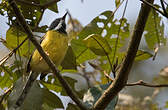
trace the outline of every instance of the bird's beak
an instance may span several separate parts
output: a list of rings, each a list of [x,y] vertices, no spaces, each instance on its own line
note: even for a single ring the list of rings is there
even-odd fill
[[[68,13],[67,11],[64,16],[63,15],[62,20],[66,21],[65,20],[66,16]]]

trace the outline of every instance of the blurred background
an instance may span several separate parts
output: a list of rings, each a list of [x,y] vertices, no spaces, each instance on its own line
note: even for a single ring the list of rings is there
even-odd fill
[[[114,0],[82,0],[84,1],[78,0],[60,0],[62,1],[58,2],[58,7],[59,13],[55,13],[47,9],[44,14],[42,19],[40,23],[40,25],[48,25],[55,19],[62,16],[68,10],[73,18],[79,20],[82,25],[82,26],[86,26],[88,24],[97,16],[101,13],[105,11],[110,10],[114,11],[115,7],[115,3]],[[131,72],[129,76],[129,82],[135,82],[139,80],[143,80],[144,81],[152,84],[159,76],[160,71],[163,71],[163,67],[164,69],[168,64],[168,47],[167,45],[160,48],[155,60],[153,61],[151,57],[150,59],[143,61],[135,62],[132,68]],[[126,94],[126,96],[122,96],[122,95],[119,97],[127,97],[124,100],[128,101],[130,104],[134,104],[140,101],[144,100],[150,103],[150,101],[160,105],[159,106],[159,108],[162,108],[166,110],[165,106],[167,101],[168,101],[168,88],[154,88],[138,86],[133,86],[135,87],[125,87],[121,92],[122,94]],[[136,21],[140,8],[141,4],[140,0],[129,0],[128,3],[125,16],[130,24],[130,31],[132,32],[133,27]],[[9,27],[6,23],[8,19],[5,17],[0,15],[0,37],[5,38],[6,34],[6,30],[7,31]],[[0,59],[4,56],[10,51],[0,43]],[[115,14],[115,18],[121,18],[125,4],[125,1]],[[147,49],[147,45],[144,39],[142,39],[140,47],[141,49],[150,51]],[[167,36],[168,38],[168,25],[165,25],[165,36]],[[167,21],[165,17],[162,21],[166,24],[168,24],[168,19]],[[8,62],[9,64],[13,62],[12,57]],[[160,4],[159,0],[155,0],[155,3]],[[122,102],[120,103],[124,104],[127,102]],[[168,78],[168,73],[164,73],[167,74],[166,78],[167,76]],[[153,98],[152,101],[151,101],[151,97]],[[149,96],[150,98],[147,97]]]

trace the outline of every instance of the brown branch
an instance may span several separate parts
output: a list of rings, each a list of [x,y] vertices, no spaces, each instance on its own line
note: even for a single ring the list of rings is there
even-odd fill
[[[94,105],[93,108],[93,110],[104,110],[112,99],[125,87],[127,82],[129,73],[131,69],[134,59],[136,55],[136,53],[138,49],[140,42],[144,29],[146,22],[150,12],[150,7],[148,5],[142,4],[140,12],[135,26],[134,29],[133,33],[131,37],[132,38],[128,48],[127,53],[123,62],[120,68],[117,72],[117,75],[114,81],[107,89],[103,94],[97,101]],[[148,2],[153,3],[154,0],[147,0]]]
[[[142,80],[139,80],[139,81],[132,83],[127,83],[126,86],[138,86],[136,85],[140,86],[151,87],[168,87],[168,84],[151,84],[147,83]],[[107,78],[109,78],[112,83],[114,80],[114,79],[109,76],[105,71],[104,74]]]
[[[168,84],[150,84],[146,82],[142,81],[144,80],[140,80],[138,81],[133,83],[129,83],[125,86],[136,86],[136,85],[150,87],[168,87]]]
[[[83,103],[77,96],[74,92],[70,86],[67,82],[68,81],[64,80],[62,76],[59,72],[59,71],[54,64],[46,54],[43,50],[39,43],[36,40],[33,36],[33,34],[30,28],[26,22],[24,17],[17,6],[15,1],[13,0],[8,0],[8,1],[10,5],[13,9],[15,13],[18,20],[22,27],[25,31],[27,33],[28,37],[35,46],[40,54],[46,62],[54,74],[58,79],[67,93],[72,99],[80,108],[80,109],[84,110],[88,110],[88,109]]]
[[[151,3],[146,1],[147,0],[139,0],[141,1],[145,4],[149,6],[160,13],[161,14],[167,18],[168,18],[168,15],[167,15],[163,12],[157,8],[152,4]]]

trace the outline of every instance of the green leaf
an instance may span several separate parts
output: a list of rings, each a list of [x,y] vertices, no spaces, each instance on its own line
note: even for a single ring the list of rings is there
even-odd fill
[[[120,0],[115,0],[115,4],[117,8],[120,3]]]
[[[168,108],[168,100],[165,105],[165,108]]]
[[[78,36],[79,36],[79,39],[83,39],[92,34],[101,34],[105,26],[106,27],[105,23],[106,25],[108,23],[107,20],[111,22],[111,21],[113,18],[112,16],[111,18],[112,11],[106,11],[102,13],[91,21],[91,23],[90,23],[86,26],[85,26],[81,32],[80,32]],[[104,25],[101,27],[97,26],[100,24]],[[99,18],[102,17],[104,18]]]
[[[70,103],[69,102],[66,110],[80,110],[80,108],[76,105]]]
[[[49,80],[45,81],[40,81],[41,84],[46,88],[55,92],[60,92],[61,94],[62,95],[67,96],[67,94],[63,87],[62,86],[58,79],[50,75],[49,75],[47,79]],[[83,91],[85,90],[77,91],[76,91],[75,86],[75,82],[76,84],[77,80],[71,77],[67,76],[63,76],[63,77],[68,83],[72,88],[77,93],[80,98],[83,96]]]
[[[20,109],[21,110],[41,110],[43,102],[43,99],[45,94],[43,89],[41,88],[40,87],[40,86],[36,80],[33,84],[33,85],[30,90],[28,94],[27,95],[26,99],[25,99],[23,104]]]
[[[57,13],[58,13],[58,7],[56,2],[55,4],[53,4],[47,8],[54,12]],[[44,4],[48,2],[50,2],[50,0],[39,0],[40,4]]]
[[[159,45],[165,45],[166,43],[166,38],[164,38],[164,24],[163,24],[161,16],[159,16],[159,14],[155,11],[152,9],[148,18],[147,23],[145,28],[145,32],[147,33],[144,34],[148,47],[153,50],[155,48]]]
[[[76,91],[75,88],[75,83],[78,81],[70,77],[66,76],[64,76],[64,78],[74,91]],[[68,96],[67,95],[67,94],[65,90],[63,88],[61,94],[64,95]]]
[[[105,56],[106,55],[110,53],[111,53],[111,48],[107,41],[105,40],[107,39],[105,39],[99,35],[95,34],[91,34],[93,35],[89,35],[88,37],[83,40],[83,41],[89,49],[97,55]]]
[[[19,70],[15,70],[17,69],[16,65],[13,65],[9,67],[10,66],[5,66],[1,65],[0,68],[2,76],[1,74],[0,77],[0,88],[2,88],[2,89],[6,87],[8,87],[8,88],[12,86],[15,81],[20,77],[20,75],[18,71]]]
[[[21,110],[41,110],[41,109],[46,106],[42,106],[44,105],[48,105],[47,106],[54,109],[55,108],[63,108],[63,106],[62,102],[59,98],[58,96],[57,96],[53,93],[48,90],[49,89],[44,88],[40,88],[40,86],[36,80],[33,84],[33,85],[27,95],[26,99],[25,99],[23,104],[20,109]],[[13,91],[12,92],[9,96],[8,101],[9,108],[13,106],[16,102],[16,101],[20,95],[25,85],[25,83],[21,77],[19,80],[18,79],[14,85]]]
[[[64,69],[75,69],[76,71],[77,66],[76,62],[76,58],[73,51],[71,46],[69,46],[66,54],[63,61],[62,61],[61,65],[63,68]]]
[[[47,104],[48,106],[54,108],[52,109],[57,108],[64,108],[63,104],[62,103],[62,102],[58,96],[51,92],[47,89],[43,89],[43,98],[44,104]],[[48,110],[48,109],[47,108],[47,110]]]
[[[17,47],[27,36],[25,33],[20,30],[20,28],[14,27],[13,26],[9,28],[6,34],[6,44],[9,49],[13,49]],[[28,53],[30,52],[31,54],[34,49],[34,47],[32,43],[27,40],[19,49],[20,53],[21,56],[25,56],[25,57],[29,55]]]
[[[26,99],[24,101],[23,105],[21,106],[21,110],[41,110],[42,102],[43,102],[42,98],[43,94],[42,90],[39,86],[37,82],[35,82],[27,95]],[[21,77],[20,79],[18,79],[14,85],[14,86],[13,90],[9,96],[8,101],[8,106],[9,108],[13,106],[16,102],[16,101],[20,95],[24,87],[25,83]]]
[[[79,34],[79,38],[77,39],[72,40],[71,44],[72,48],[73,49],[76,56],[77,60],[78,63],[82,63],[88,60],[93,59],[99,59],[102,67],[104,67],[101,69],[108,70],[110,69],[109,63],[104,63],[107,58],[106,56],[99,56],[95,55],[93,51],[88,50],[87,46],[84,44],[83,39],[84,39],[90,35],[95,34],[100,36],[104,39],[106,40],[109,45],[108,47],[111,47],[112,52],[108,54],[110,58],[112,65],[114,61],[115,63],[116,58],[120,59],[119,62],[122,60],[126,51],[126,50],[123,51],[122,47],[125,46],[126,40],[129,36],[130,32],[129,31],[129,25],[126,19],[124,18],[119,20],[115,19],[113,19],[112,12],[113,11],[105,11],[91,21],[92,22],[85,27],[83,29]],[[119,38],[117,39],[119,28],[120,30]],[[119,23],[121,23],[122,21],[121,28]],[[93,45],[95,44],[93,43],[89,43]],[[100,53],[102,53],[101,51]]]
[[[55,78],[51,75],[48,75],[47,81],[42,80],[42,81],[39,82],[45,87],[50,90],[52,90],[56,92],[61,92],[62,90],[62,86],[57,78]]]
[[[95,103],[100,97],[109,86],[111,83],[107,83],[109,84],[95,86],[95,87],[90,88],[84,96],[83,100],[85,104],[89,107],[92,107]],[[108,105],[105,110],[115,110],[115,107],[117,103],[118,97],[117,95]]]
[[[135,58],[135,61],[139,61],[146,60],[152,57],[153,55],[150,53],[146,51],[140,50],[138,50]]]
[[[71,42],[71,46],[73,50],[76,57],[77,63],[80,64],[88,60],[93,59],[97,57],[93,52],[89,50],[83,42],[84,41],[77,39],[79,40],[73,39]]]
[[[11,78],[9,74],[5,73],[4,72],[4,76],[0,76],[0,88],[2,88],[3,90],[3,88],[12,86],[13,82],[13,80],[11,80]]]

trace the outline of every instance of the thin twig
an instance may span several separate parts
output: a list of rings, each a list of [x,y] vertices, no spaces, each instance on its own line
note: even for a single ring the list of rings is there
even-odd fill
[[[152,87],[168,87],[168,84],[151,84],[147,83],[142,80],[139,80],[139,81],[132,83],[127,83],[126,86],[139,86]],[[112,83],[114,80],[114,79],[109,76],[105,71],[104,74],[104,75],[111,80]]]
[[[149,6],[160,13],[161,14],[167,18],[168,18],[167,14],[166,16],[165,13],[160,10],[150,3],[145,0],[139,0],[141,1],[145,4]]]
[[[133,83],[129,83],[125,86],[136,86],[136,85],[148,87],[168,87],[168,84],[151,84],[147,83],[142,80],[140,80],[138,81]]]
[[[6,62],[13,54],[13,53],[17,53],[16,52],[24,43],[28,38],[27,36],[20,44],[7,55],[0,60],[0,66]]]
[[[113,68],[112,66],[112,62],[111,64],[110,58],[108,54],[104,48],[100,43],[98,40],[93,37],[92,37],[99,45],[103,50],[103,51],[105,54],[108,60],[110,66],[111,72]],[[114,79],[116,77],[115,73],[113,73]]]
[[[163,1],[167,6],[168,4],[168,3],[164,1]]]
[[[113,11],[115,12],[112,12],[110,16],[106,21],[104,25],[105,27],[104,28],[106,28],[108,23],[109,23],[112,18],[117,11],[124,1],[125,0],[122,0],[120,4],[117,6],[119,7],[115,7],[117,8]],[[103,29],[102,29],[100,33],[100,36],[103,31]]]
[[[166,17],[167,15],[168,17],[168,14],[164,5],[164,4],[163,0],[160,0],[163,11]]]
[[[80,109],[84,110],[88,110],[88,107],[85,106],[81,100],[77,97],[76,93],[75,93],[67,82],[62,76],[59,71],[54,64],[50,59],[48,55],[45,53],[40,45],[33,36],[33,34],[30,28],[26,22],[24,17],[23,14],[22,14],[17,6],[15,1],[13,0],[8,0],[8,1],[10,5],[13,9],[15,13],[18,20],[22,27],[25,31],[27,33],[28,37],[32,42],[33,43],[40,54],[46,62],[54,74],[58,79],[67,93],[78,106]]]
[[[123,20],[126,10],[128,2],[128,0],[126,0],[126,5],[125,3],[124,11],[122,15],[121,21],[119,27],[119,29],[117,34],[117,38],[115,42],[114,54],[113,55],[112,62],[114,65],[114,60],[116,56],[117,49],[118,43],[120,37],[120,33]]]

